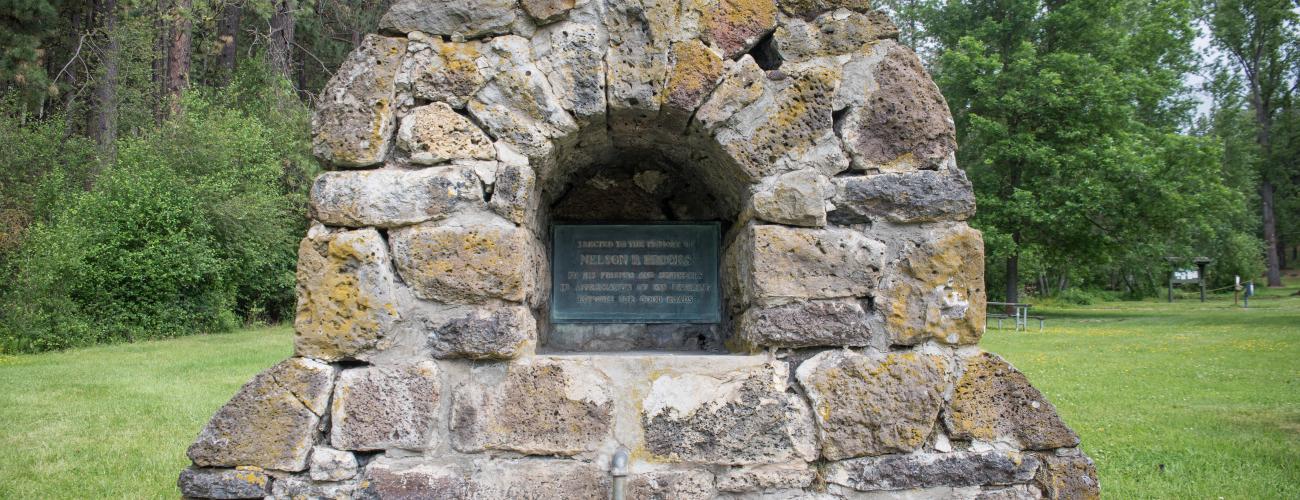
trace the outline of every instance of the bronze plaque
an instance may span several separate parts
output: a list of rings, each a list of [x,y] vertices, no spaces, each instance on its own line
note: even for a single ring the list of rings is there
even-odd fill
[[[606,225],[557,224],[552,227],[552,279],[551,320],[558,323],[716,323],[720,322],[719,267],[720,228],[718,223],[630,224]]]

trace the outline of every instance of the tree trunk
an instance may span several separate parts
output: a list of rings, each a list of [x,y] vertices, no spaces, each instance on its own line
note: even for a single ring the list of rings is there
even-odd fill
[[[293,81],[292,60],[294,37],[294,21],[295,0],[277,0],[274,5],[274,11],[270,24],[268,59],[272,70],[291,82]]]
[[[176,115],[180,110],[180,101],[183,93],[189,84],[191,57],[191,35],[192,29],[191,12],[192,0],[173,0],[169,14],[170,27],[168,39],[166,63],[165,94],[166,98],[168,115]]]
[[[79,92],[77,90],[80,80],[80,65],[71,64],[67,73],[68,91],[63,93],[64,129],[64,140],[68,139],[82,129],[82,123],[74,109]],[[70,24],[75,28],[70,39],[69,50],[76,52],[81,44],[81,35],[93,28],[83,15],[83,7],[74,4],[71,8],[70,17]],[[50,73],[57,75],[57,71]]]
[[[1266,265],[1267,287],[1282,287],[1278,249],[1278,238],[1276,230],[1276,223],[1274,209],[1274,187],[1270,181],[1266,179],[1261,182],[1260,192],[1263,221],[1264,242],[1266,250]]]
[[[1012,236],[1013,240],[1017,247],[1010,256],[1006,259],[1005,287],[1006,302],[1013,303],[1018,302],[1019,294],[1019,258],[1018,247],[1021,239],[1019,232],[1014,232]]]
[[[168,23],[165,19],[166,14],[169,10],[170,0],[157,0],[154,25],[156,35],[154,42],[154,58],[152,62],[152,82],[156,91],[153,101],[154,116],[156,123],[161,124],[166,118],[167,106],[166,102],[167,90],[166,80],[167,68],[167,53],[169,33]]]
[[[238,1],[230,0],[223,8],[219,29],[218,42],[222,45],[218,57],[218,68],[220,75],[218,85],[223,87],[229,84],[237,68],[237,44],[242,14],[242,7]]]
[[[117,136],[118,110],[118,101],[117,97],[120,56],[120,46],[117,31],[118,16],[117,0],[99,0],[95,6],[97,20],[104,38],[103,50],[101,54],[101,66],[103,71],[95,85],[93,122],[90,127],[90,136],[96,143],[101,156],[101,162],[111,162],[115,155],[115,143]]]

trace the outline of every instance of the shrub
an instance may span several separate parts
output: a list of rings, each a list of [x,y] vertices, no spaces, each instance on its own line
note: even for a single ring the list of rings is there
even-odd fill
[[[119,141],[117,163],[103,171],[89,191],[63,196],[49,221],[32,224],[11,263],[14,277],[0,304],[0,351],[32,352],[97,343],[166,337],[228,329],[242,321],[278,321],[292,314],[296,243],[306,224],[301,207],[307,183],[301,178],[315,173],[305,160],[306,130],[305,108],[295,101],[270,126],[255,114],[239,110],[238,100],[196,92],[186,100],[183,114],[148,134]]]

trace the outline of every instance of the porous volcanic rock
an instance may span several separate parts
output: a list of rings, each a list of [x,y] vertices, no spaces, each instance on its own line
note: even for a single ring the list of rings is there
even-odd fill
[[[398,146],[409,153],[411,163],[422,165],[433,165],[459,159],[480,160],[495,159],[495,150],[488,136],[467,118],[457,113],[446,103],[436,102],[431,104],[412,109],[402,118],[397,137]]]
[[[875,175],[838,177],[834,179],[835,193],[832,202],[836,209],[829,214],[830,219],[839,224],[869,223],[882,220],[898,223],[912,223],[942,221],[964,221],[975,214],[975,200],[972,186],[960,170],[948,171],[927,171],[887,173]]]
[[[469,167],[438,167],[418,170],[383,169],[375,170],[326,172],[316,178],[311,189],[311,217],[324,224],[333,226],[390,228],[448,217],[460,209],[483,205],[483,194],[479,179]]]
[[[358,473],[358,463],[354,454],[350,452],[338,450],[324,446],[317,446],[313,448],[310,460],[310,479],[318,481],[340,481],[350,479]]]
[[[380,450],[390,448],[417,450],[427,449],[435,444],[435,426],[438,422],[438,403],[442,391],[440,372],[436,364],[428,360],[410,364],[374,366],[344,370],[340,375],[334,391],[330,444],[338,450]]]
[[[750,225],[727,250],[725,263],[741,293],[737,305],[794,300],[864,297],[875,291],[884,262],[885,245],[858,232],[847,229],[810,229],[771,225]]]
[[[752,205],[756,217],[765,221],[794,226],[817,227],[825,226],[827,221],[827,199],[833,195],[833,189],[829,179],[824,175],[814,170],[800,170],[779,175],[769,185],[765,186],[752,197]]]
[[[900,352],[876,357],[847,351],[826,351],[802,363],[795,374],[811,401],[821,437],[822,456],[830,460],[908,452],[919,449],[928,439],[942,409],[947,369],[942,356]]]
[[[536,337],[536,320],[527,306],[510,305],[493,309],[473,308],[462,314],[458,314],[444,322],[428,326],[430,350],[436,358],[500,359],[512,359],[524,353]]]
[[[807,464],[801,462],[788,464],[772,464],[734,468],[718,476],[717,481],[717,488],[722,491],[735,493],[754,492],[777,489],[800,489],[809,487],[816,478],[817,472]]]
[[[851,299],[799,301],[770,307],[754,306],[745,311],[739,318],[735,326],[736,340],[750,350],[762,347],[798,348],[820,346],[870,346],[878,336],[874,335],[868,312],[860,301]]]
[[[199,467],[227,467],[248,466],[292,472],[304,470],[314,441],[317,426],[325,412],[333,382],[334,369],[326,364],[303,358],[290,358],[260,373],[238,391],[211,419],[188,450],[187,455]]]
[[[367,465],[363,479],[364,488],[357,492],[356,498],[371,500],[434,498],[473,498],[478,491],[468,477],[468,473],[458,466],[418,460],[396,460],[381,458]]]
[[[521,14],[516,8],[516,0],[397,0],[380,19],[379,28],[404,33],[417,31],[430,35],[438,35],[456,38],[466,38],[507,33]]]
[[[595,450],[610,432],[613,416],[613,402],[607,388],[609,383],[604,375],[590,367],[571,361],[534,359],[509,365],[502,381],[496,384],[471,382],[456,388],[451,415],[452,444],[457,450],[468,453],[486,450],[502,450],[534,455],[572,455]]]
[[[400,318],[394,272],[389,259],[388,248],[377,230],[370,228],[348,231],[328,231],[318,226],[312,230],[299,246],[297,277],[297,310],[294,324],[295,334],[294,348],[297,355],[328,361],[361,358],[380,346],[385,337],[392,332]]]
[[[876,307],[882,314],[885,329],[892,345],[913,345],[932,340],[947,344],[968,345],[977,343],[984,330],[985,320],[985,305],[983,244],[980,232],[964,225],[944,225],[924,229],[919,237],[905,244],[901,256],[885,267],[876,299]]]
[[[265,498],[271,491],[271,477],[263,471],[257,468],[223,469],[208,469],[190,467],[181,472],[177,485],[184,497],[220,499],[244,499]]]
[[[1048,499],[1093,500],[1100,498],[1100,487],[1095,466],[1091,460],[1076,449],[1070,449],[1060,453],[1034,453],[1042,464],[1034,478],[1036,484],[1042,491],[1043,497]]]
[[[444,41],[439,37],[433,37],[414,31],[408,37],[410,41],[407,47],[408,55],[403,61],[397,79],[399,90],[414,100],[446,103],[456,109],[464,109],[468,101],[486,82],[486,76],[479,70],[477,61],[482,55],[483,45],[480,41],[457,42]]]
[[[988,485],[1008,485],[1027,482],[1033,479],[1040,462],[1034,455],[1011,451],[989,451],[985,452],[961,452],[942,454],[909,454],[853,459],[828,464],[826,478],[828,482],[861,491],[895,490],[916,488],[981,486]]]
[[[640,473],[631,475],[627,480],[627,498],[639,499],[708,500],[714,498],[717,490],[714,486],[714,475],[705,470],[670,470]]]
[[[389,233],[394,262],[401,277],[417,297],[449,303],[466,304],[482,303],[485,299],[494,298],[518,302],[523,300],[531,285],[533,255],[532,240],[528,231],[508,224],[485,223],[470,225],[445,225],[423,224],[398,228]]]
[[[395,125],[395,99],[397,71],[406,50],[407,39],[367,35],[329,81],[318,99],[312,121],[314,155],[338,167],[364,167],[382,162],[390,146]]]
[[[740,371],[721,379],[693,374],[663,375],[655,378],[641,405],[641,424],[644,430],[645,450],[661,461],[737,465],[787,462],[794,459],[811,460],[815,457],[815,436],[808,408],[797,395],[786,392],[787,368],[781,363],[759,369]]]
[[[944,413],[946,426],[950,437],[965,440],[976,439],[987,442],[1000,441],[1011,441],[1024,449],[1037,450],[1074,447],[1079,443],[1079,437],[1062,422],[1054,407],[1038,390],[1031,386],[1025,376],[1000,357],[991,353],[984,353],[965,359],[963,373],[957,385],[950,404]]]
[[[872,69],[874,87],[862,90],[862,103],[849,106],[839,130],[856,169],[888,172],[938,168],[956,151],[955,128],[946,103],[937,86],[931,81],[916,55],[909,49],[891,40],[882,40],[873,47],[882,56]],[[867,82],[853,82],[861,86]]]

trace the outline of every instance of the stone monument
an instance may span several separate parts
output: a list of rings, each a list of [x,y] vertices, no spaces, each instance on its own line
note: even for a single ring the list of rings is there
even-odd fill
[[[898,29],[863,0],[398,0],[336,73],[320,98],[313,122],[315,154],[331,169],[314,180],[311,196],[312,227],[299,247],[294,356],[257,375],[214,415],[187,452],[193,463],[178,480],[183,496],[212,498],[337,498],[606,499],[806,498],[1093,498],[1100,494],[1095,469],[1051,404],[1005,361],[976,347],[985,326],[982,236],[965,223],[976,209],[970,184],[955,162],[955,133],[946,103],[913,52],[896,41]]]

